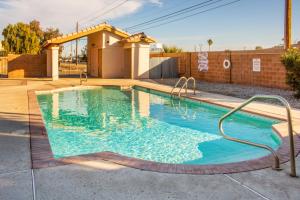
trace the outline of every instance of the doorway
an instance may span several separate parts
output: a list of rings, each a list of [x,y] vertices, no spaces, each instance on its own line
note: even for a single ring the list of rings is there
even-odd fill
[[[132,49],[130,48],[126,48],[124,51],[124,78],[130,78],[128,79],[132,78],[131,72],[132,68],[131,70],[132,66]]]

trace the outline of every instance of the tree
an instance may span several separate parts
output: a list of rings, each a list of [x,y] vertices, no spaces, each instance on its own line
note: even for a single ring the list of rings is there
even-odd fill
[[[2,34],[4,37],[3,45],[5,50],[8,52],[11,52],[21,54],[26,53],[35,54],[39,52],[40,48],[40,42],[38,37],[34,31],[31,31],[30,26],[26,24],[20,22],[18,23],[13,25],[9,24],[5,29],[4,27]]]
[[[257,46],[256,45],[255,50],[262,50],[264,48],[261,46]]]
[[[3,45],[4,48],[7,52],[21,54],[35,54],[39,53],[42,48],[44,42],[55,37],[61,36],[61,34],[57,28],[47,28],[44,32],[40,25],[40,21],[34,20],[27,24],[21,22],[14,24],[10,24],[6,26],[3,30],[2,35],[4,36]]]
[[[46,41],[51,39],[54,38],[61,36],[62,36],[62,35],[59,30],[58,28],[54,28],[50,27],[52,28],[47,28],[44,32],[43,37],[43,41],[42,43],[46,42]]]
[[[291,49],[290,49],[283,54],[281,58],[281,61],[286,68],[287,72],[286,80],[287,84],[291,86],[291,87],[295,92],[295,96],[296,98],[300,98],[300,53],[299,49],[295,48]]]
[[[40,25],[40,22],[36,20],[32,20],[29,24],[29,26],[31,30],[31,31],[35,32],[39,40],[41,45],[42,45],[43,40],[44,36],[44,33]]]
[[[175,46],[171,46],[163,45],[163,49],[165,53],[178,53],[183,52],[183,49]]]
[[[212,39],[208,39],[207,44],[208,42],[209,50],[210,52],[211,46],[213,44],[213,40]]]

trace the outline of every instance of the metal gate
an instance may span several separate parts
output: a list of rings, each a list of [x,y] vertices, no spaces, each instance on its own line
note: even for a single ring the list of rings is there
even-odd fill
[[[170,78],[178,78],[178,58],[164,57],[153,57],[151,58],[150,59],[150,71],[149,78],[151,79]]]

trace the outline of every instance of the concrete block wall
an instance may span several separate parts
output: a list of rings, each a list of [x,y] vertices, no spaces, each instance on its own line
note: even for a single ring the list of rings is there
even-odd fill
[[[289,88],[286,82],[286,71],[284,65],[281,64],[280,58],[283,52],[279,53],[259,53],[252,51],[245,52],[241,51],[237,51],[235,52],[231,52],[231,61],[232,65],[230,69],[224,69],[223,64],[224,59],[230,59],[230,53],[226,52],[210,52],[208,57],[209,61],[209,70],[206,72],[199,72],[197,68],[197,59],[197,53],[192,53],[192,65],[191,67],[192,71],[191,75],[197,79],[202,80],[213,82],[234,83],[240,84],[269,87],[276,88],[288,89]],[[261,61],[261,72],[254,72],[252,68],[253,66],[253,59],[258,57]]]
[[[198,53],[194,52],[192,53],[183,53],[165,54],[163,53],[150,55],[150,57],[178,57],[179,61],[179,74],[187,77],[192,76],[199,80],[202,80],[210,82],[231,83],[243,84],[247,85],[262,86],[276,88],[289,89],[289,87],[286,83],[286,71],[284,65],[282,65],[280,59],[283,52],[282,50],[278,50],[274,51],[236,51],[226,52],[222,51],[218,52],[208,52],[209,68],[208,72],[202,72],[198,71]],[[252,68],[253,66],[253,58],[261,58],[261,72],[254,72]],[[230,69],[224,69],[223,64],[224,59],[229,59],[231,58],[232,65]]]
[[[8,78],[20,78],[41,77],[46,77],[47,75],[47,59],[46,54],[34,55],[21,55],[9,54],[8,57]]]

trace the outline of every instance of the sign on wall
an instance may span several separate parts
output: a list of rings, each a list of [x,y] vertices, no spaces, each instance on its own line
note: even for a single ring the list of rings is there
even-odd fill
[[[208,70],[208,52],[199,52],[198,55],[198,71],[203,72],[209,71]]]
[[[253,72],[260,72],[261,70],[261,59],[259,58],[253,58]]]

